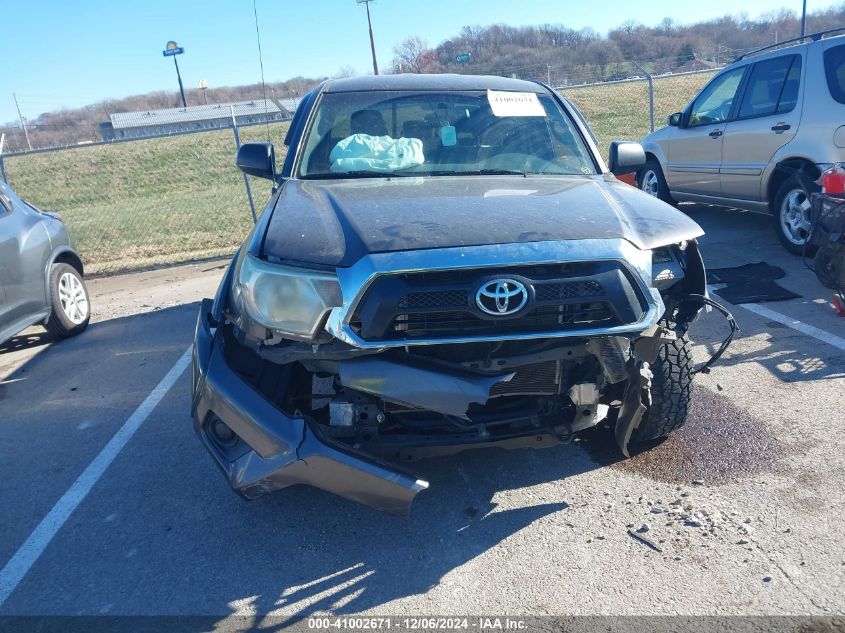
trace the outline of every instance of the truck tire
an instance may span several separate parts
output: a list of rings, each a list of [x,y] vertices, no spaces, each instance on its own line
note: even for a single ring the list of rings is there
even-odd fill
[[[81,274],[73,267],[64,263],[58,263],[51,266],[49,281],[51,312],[45,324],[47,331],[55,337],[63,338],[79,334],[87,327],[90,317],[90,302],[88,293]]]
[[[677,202],[672,198],[660,164],[657,160],[652,158],[647,161],[637,174],[637,184],[639,189],[673,206],[677,205]]]
[[[653,375],[651,389],[652,403],[644,415],[639,425],[631,435],[631,443],[644,442],[661,438],[682,426],[687,420],[691,398],[692,373],[693,363],[691,345],[688,336],[684,335],[663,346],[651,368]]]
[[[820,189],[815,183],[803,182],[807,180],[790,176],[779,187],[772,202],[772,217],[775,230],[782,245],[792,254],[810,256],[814,254],[815,249],[806,243],[809,236],[810,226],[809,214],[811,206],[811,193],[817,193]]]

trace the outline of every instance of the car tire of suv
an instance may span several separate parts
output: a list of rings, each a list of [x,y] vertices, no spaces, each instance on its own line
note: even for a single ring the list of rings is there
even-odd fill
[[[800,239],[795,239],[785,224],[789,222],[795,223],[800,221],[796,207],[801,206],[809,210],[809,203],[812,193],[816,193],[821,190],[815,183],[803,182],[793,176],[784,181],[778,189],[772,203],[772,217],[775,230],[782,245],[792,254],[810,256],[814,253],[815,249],[805,245]],[[793,208],[792,215],[788,217],[790,213],[790,207]]]
[[[638,426],[631,435],[631,443],[638,443],[662,438],[683,425],[687,420],[691,398],[692,374],[693,362],[691,345],[688,336],[684,335],[661,347],[657,358],[651,367],[652,375],[651,397],[652,402]]]
[[[655,159],[649,159],[644,166],[637,174],[637,184],[639,189],[671,205],[676,205],[677,203],[670,195],[669,189],[659,162]]]
[[[69,264],[59,263],[53,265],[50,270],[49,282],[51,306],[51,312],[45,326],[48,332],[54,336],[62,338],[76,335],[83,331],[88,325],[90,318],[90,302],[88,293],[81,274]]]

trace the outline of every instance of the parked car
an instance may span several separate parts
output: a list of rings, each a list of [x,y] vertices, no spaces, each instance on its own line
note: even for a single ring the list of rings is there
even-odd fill
[[[537,83],[506,78],[457,75],[394,75],[326,81],[303,99],[287,132],[285,161],[277,173],[273,145],[255,142],[241,146],[235,162],[245,173],[274,180],[274,190],[264,212],[228,268],[214,298],[202,301],[193,348],[193,422],[200,439],[235,490],[248,499],[294,484],[308,484],[395,514],[405,514],[414,496],[429,484],[401,463],[481,447],[544,447],[571,440],[573,434],[604,422],[614,429],[619,448],[663,437],[686,422],[691,397],[692,357],[687,331],[706,300],[705,273],[697,242],[702,228],[676,209],[623,183],[612,174],[636,171],[646,159],[639,143],[612,142],[608,166],[581,116],[559,94]]]
[[[702,202],[771,213],[778,238],[791,253],[802,254],[811,228],[810,194],[819,191],[818,180],[822,172],[833,164],[845,161],[845,37],[816,34],[784,47],[783,43],[742,57],[718,73],[683,110],[668,117],[668,126],[643,138],[648,163],[638,172],[638,182],[641,189],[667,202],[684,201]]]
[[[7,185],[0,180],[0,343],[4,342],[22,330],[34,324],[41,324],[54,336],[65,337],[77,334],[86,329],[90,316],[90,301],[83,277],[83,264],[71,245],[68,233],[59,215],[41,211],[23,200]]]

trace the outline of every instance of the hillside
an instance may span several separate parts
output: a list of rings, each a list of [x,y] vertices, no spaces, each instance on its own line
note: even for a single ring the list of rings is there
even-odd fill
[[[652,27],[628,20],[604,36],[590,29],[575,30],[561,25],[546,24],[518,27],[505,25],[465,26],[453,37],[430,49],[420,37],[410,36],[395,46],[394,70],[408,72],[455,72],[502,75],[543,80],[556,86],[595,82],[642,73],[626,62],[637,60],[655,74],[689,69],[684,67],[691,59],[706,60],[714,65],[730,61],[738,53],[798,36],[800,32],[799,16],[791,10],[767,13],[754,21],[745,17],[726,16],[706,22],[684,25],[667,18]],[[836,8],[808,13],[807,33],[845,26],[845,3]]]

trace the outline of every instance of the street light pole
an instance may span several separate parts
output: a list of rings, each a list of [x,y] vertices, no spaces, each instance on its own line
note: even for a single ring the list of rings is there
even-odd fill
[[[204,105],[208,105],[207,96],[208,83],[206,79],[201,79],[198,83],[198,87],[201,91],[203,95]]]
[[[371,18],[369,10],[369,3],[373,0],[355,0],[359,4],[365,4],[367,14],[372,58],[374,75],[379,75],[375,49],[373,31],[371,22]]]

